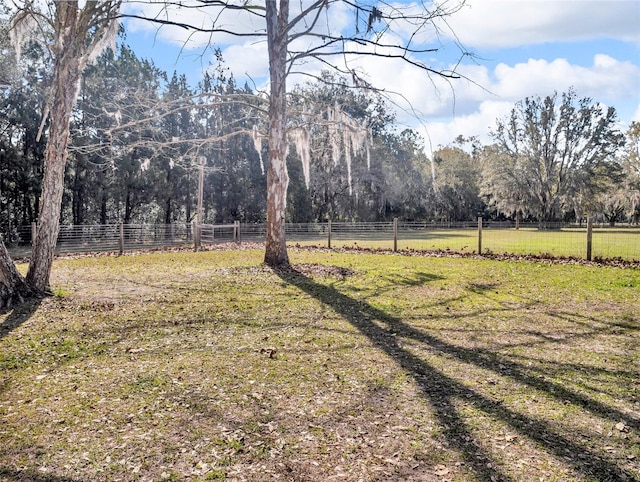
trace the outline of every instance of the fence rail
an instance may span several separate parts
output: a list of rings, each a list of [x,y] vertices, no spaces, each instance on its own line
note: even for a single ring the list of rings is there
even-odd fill
[[[535,225],[520,224],[518,229],[511,223],[482,222],[450,223],[405,222],[395,220],[391,222],[356,223],[337,222],[317,223],[289,223],[285,225],[287,241],[292,244],[324,246],[332,248],[355,247],[401,250],[448,250],[473,253],[504,253],[524,255],[547,255],[555,257],[602,258],[619,258],[627,260],[640,260],[640,226],[612,227],[601,225],[590,227],[587,223],[555,225],[540,229]],[[235,224],[213,225],[209,224],[127,225],[122,224],[61,226],[56,250],[58,254],[109,251],[122,253],[135,250],[190,246],[196,249],[204,245],[229,242],[264,242],[266,234],[266,224]],[[3,236],[10,253],[15,259],[30,256],[32,234],[36,225],[18,227],[9,235]]]

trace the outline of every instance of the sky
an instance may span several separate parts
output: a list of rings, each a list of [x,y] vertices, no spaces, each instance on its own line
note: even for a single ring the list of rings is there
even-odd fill
[[[615,106],[623,132],[632,121],[640,121],[640,0],[467,0],[466,5],[439,26],[438,35],[424,36],[425,44],[437,47],[438,51],[423,59],[436,69],[455,69],[463,78],[448,81],[432,76],[399,61],[384,62],[369,56],[350,60],[370,83],[391,93],[398,105],[397,116],[399,127],[412,127],[422,134],[426,141],[427,155],[440,146],[448,145],[458,136],[475,136],[487,144],[498,118],[504,118],[519,100],[534,96],[544,97],[574,88],[579,98],[588,97],[606,106]],[[212,45],[221,49],[225,63],[241,87],[247,81],[258,88],[265,88],[268,76],[266,44],[262,39],[224,35],[192,34],[183,29],[129,19],[126,23],[127,42],[140,57],[152,59],[157,66],[168,72],[184,73],[194,87],[202,77],[203,70],[215,61]],[[125,4],[126,11],[150,14],[205,27],[216,12],[207,9],[164,12],[159,5],[143,1]],[[325,19],[326,28],[335,33],[350,28],[348,12],[332,6]],[[218,23],[235,30],[256,31],[263,27],[257,22],[243,16],[218,17]],[[306,64],[300,67],[308,72],[318,71],[318,65]],[[402,27],[389,30],[399,37],[403,36]],[[292,78],[288,82],[290,87],[304,77]],[[461,50],[473,54],[460,57]]]

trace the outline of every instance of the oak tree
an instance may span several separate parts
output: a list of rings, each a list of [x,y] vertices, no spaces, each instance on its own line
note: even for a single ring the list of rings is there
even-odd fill
[[[574,89],[559,95],[555,93],[544,98],[529,97],[517,103],[506,119],[498,119],[493,136],[496,145],[485,152],[483,175],[485,185],[484,193],[489,196],[497,208],[508,214],[519,209],[536,217],[542,227],[555,220],[559,219],[563,212],[575,207],[577,202],[588,209],[594,198],[604,188],[603,177],[609,176],[617,170],[615,159],[616,151],[624,144],[624,135],[618,130],[616,112],[613,107],[605,107],[589,98],[578,99]]]

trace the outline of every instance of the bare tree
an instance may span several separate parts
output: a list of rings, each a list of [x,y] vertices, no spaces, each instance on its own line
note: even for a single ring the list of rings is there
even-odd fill
[[[332,68],[352,78],[352,86],[359,88],[374,88],[365,78],[358,66],[358,59],[371,56],[378,58],[407,62],[425,73],[447,78],[457,78],[455,71],[435,68],[422,61],[422,54],[433,54],[441,48],[435,41],[446,23],[446,19],[464,5],[464,0],[454,0],[431,4],[428,8],[421,3],[402,5],[381,2],[376,5],[355,0],[314,0],[293,5],[287,0],[252,0],[240,3],[222,0],[178,0],[163,2],[166,7],[203,9],[211,19],[211,25],[199,26],[171,21],[168,14],[163,17],[132,14],[128,16],[181,27],[193,33],[203,32],[211,35],[211,39],[215,41],[215,34],[243,37],[266,38],[268,48],[270,83],[268,134],[267,205],[267,231],[264,263],[274,266],[289,264],[286,245],[285,228],[286,197],[289,180],[286,162],[288,147],[286,97],[288,76],[296,72],[296,67],[314,60],[325,68]],[[248,25],[260,25],[256,28],[242,31],[230,28],[226,15],[231,12],[235,14],[244,13],[254,20]],[[351,24],[347,34],[331,29],[332,9],[340,9],[341,13],[351,15]]]
[[[49,48],[53,61],[50,78],[51,82],[48,103],[42,123],[43,128],[48,115],[48,140],[45,158],[45,166],[40,211],[34,241],[32,256],[26,280],[28,286],[34,293],[44,293],[48,288],[51,268],[59,229],[59,222],[64,183],[64,173],[68,155],[70,118],[79,92],[82,72],[104,49],[115,41],[121,0],[87,0],[82,6],[78,0],[38,2],[33,0],[26,0],[15,4],[16,11],[12,20],[11,31],[18,56],[23,42],[27,40],[39,41]],[[24,284],[18,272],[8,261],[6,250],[2,249],[0,253],[3,268],[0,272],[0,282],[3,286],[2,295],[6,303],[20,291],[24,291]]]

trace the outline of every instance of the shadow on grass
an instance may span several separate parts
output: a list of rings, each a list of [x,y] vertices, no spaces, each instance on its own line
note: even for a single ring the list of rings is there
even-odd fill
[[[74,479],[74,478],[38,473],[30,470],[20,471],[4,467],[0,467],[0,480],[11,482],[88,482],[81,479]]]
[[[516,363],[507,362],[488,350],[465,348],[451,344],[425,333],[407,324],[402,320],[368,304],[354,299],[329,286],[317,283],[307,275],[291,270],[276,272],[282,279],[330,307],[370,340],[409,374],[420,389],[423,397],[430,403],[450,445],[462,455],[469,468],[473,470],[479,479],[487,482],[496,480],[509,481],[513,479],[499,469],[489,453],[484,450],[456,406],[458,400],[465,400],[479,410],[511,427],[524,437],[534,441],[545,451],[568,463],[577,471],[588,477],[594,477],[600,481],[630,480],[634,478],[625,469],[602,457],[587,446],[576,443],[555,430],[552,425],[544,421],[516,412],[498,400],[491,399],[441,372],[400,345],[399,338],[408,338],[455,359],[489,370],[545,392],[554,398],[571,403],[612,420],[619,420],[623,414],[617,410],[538,376],[530,375]]]
[[[0,312],[0,316],[8,314],[4,320],[0,324],[0,339],[1,339],[10,334],[14,330],[30,319],[32,315],[36,312],[42,300],[40,299],[32,299],[10,310],[4,312]]]

